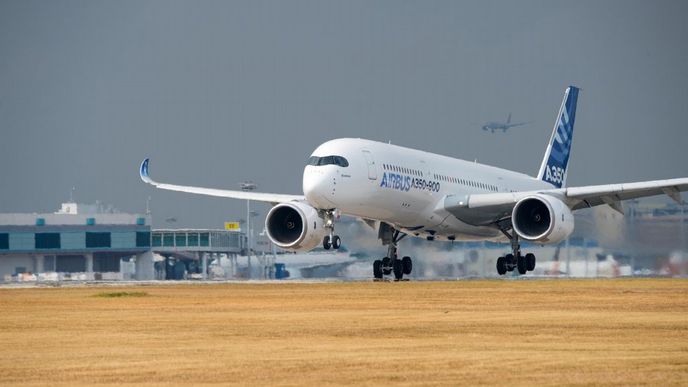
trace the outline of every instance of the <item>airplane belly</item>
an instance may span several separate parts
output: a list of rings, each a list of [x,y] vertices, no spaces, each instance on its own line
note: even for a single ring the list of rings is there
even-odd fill
[[[403,219],[407,219],[413,215],[403,209],[404,200],[398,195],[391,195],[386,193],[372,192],[365,196],[364,200],[349,201],[346,206],[342,206],[342,211],[352,215],[364,218],[373,219],[389,222],[399,221]]]
[[[438,228],[438,234],[443,237],[453,237],[457,240],[467,241],[478,240],[482,240],[501,241],[507,239],[497,228],[482,226],[475,226],[467,224],[452,216],[448,216],[445,220]]]

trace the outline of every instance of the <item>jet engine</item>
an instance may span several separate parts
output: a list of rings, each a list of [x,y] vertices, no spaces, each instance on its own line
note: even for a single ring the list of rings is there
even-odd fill
[[[514,231],[523,239],[534,242],[547,243],[558,243],[569,237],[573,231],[574,227],[574,219],[571,211],[567,205],[559,199],[548,195],[534,195],[520,200],[514,207],[512,213],[512,223]]]
[[[321,244],[324,237],[328,234],[328,230],[324,227],[325,221],[314,207],[302,202],[287,202],[276,205],[271,209],[266,217],[266,230],[269,238],[276,245],[284,249],[295,251],[307,251],[312,249]]]

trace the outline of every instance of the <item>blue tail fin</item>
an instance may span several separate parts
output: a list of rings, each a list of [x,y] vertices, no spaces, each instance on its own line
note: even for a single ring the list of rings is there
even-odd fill
[[[553,185],[558,188],[565,187],[567,170],[571,148],[578,95],[580,89],[574,86],[569,86],[565,92],[564,99],[560,108],[547,149],[538,174],[537,178]]]

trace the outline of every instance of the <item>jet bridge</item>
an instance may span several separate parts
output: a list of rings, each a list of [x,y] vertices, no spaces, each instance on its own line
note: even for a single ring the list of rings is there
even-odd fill
[[[235,231],[208,229],[156,229],[151,232],[151,248],[154,253],[164,257],[164,261],[159,261],[155,263],[156,279],[182,279],[184,275],[207,279],[209,261],[219,261],[223,257],[229,260],[230,273],[225,274],[231,277],[236,274],[236,257],[246,250],[246,238],[245,234]]]

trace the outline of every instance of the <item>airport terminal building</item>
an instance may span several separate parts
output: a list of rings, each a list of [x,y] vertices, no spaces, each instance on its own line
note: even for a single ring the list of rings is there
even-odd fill
[[[75,203],[64,203],[58,212],[41,214],[0,214],[0,278],[7,280],[8,276],[26,275],[35,276],[47,273],[62,273],[68,277],[73,273],[80,273],[84,280],[103,279],[119,279],[116,274],[109,274],[112,278],[102,278],[103,273],[120,273],[120,265],[123,259],[135,258],[137,276],[142,278],[151,277],[153,263],[151,249],[151,219],[149,215],[114,213],[99,213],[86,206]]]
[[[103,211],[96,206],[73,203],[63,203],[61,209],[54,213],[12,213],[0,214],[0,282],[28,281],[95,280],[126,280],[181,279],[180,269],[184,276],[193,272],[203,279],[207,276],[209,260],[220,260],[221,256],[235,263],[237,255],[245,249],[245,237],[241,232],[221,230],[152,230],[150,214],[132,214]]]

